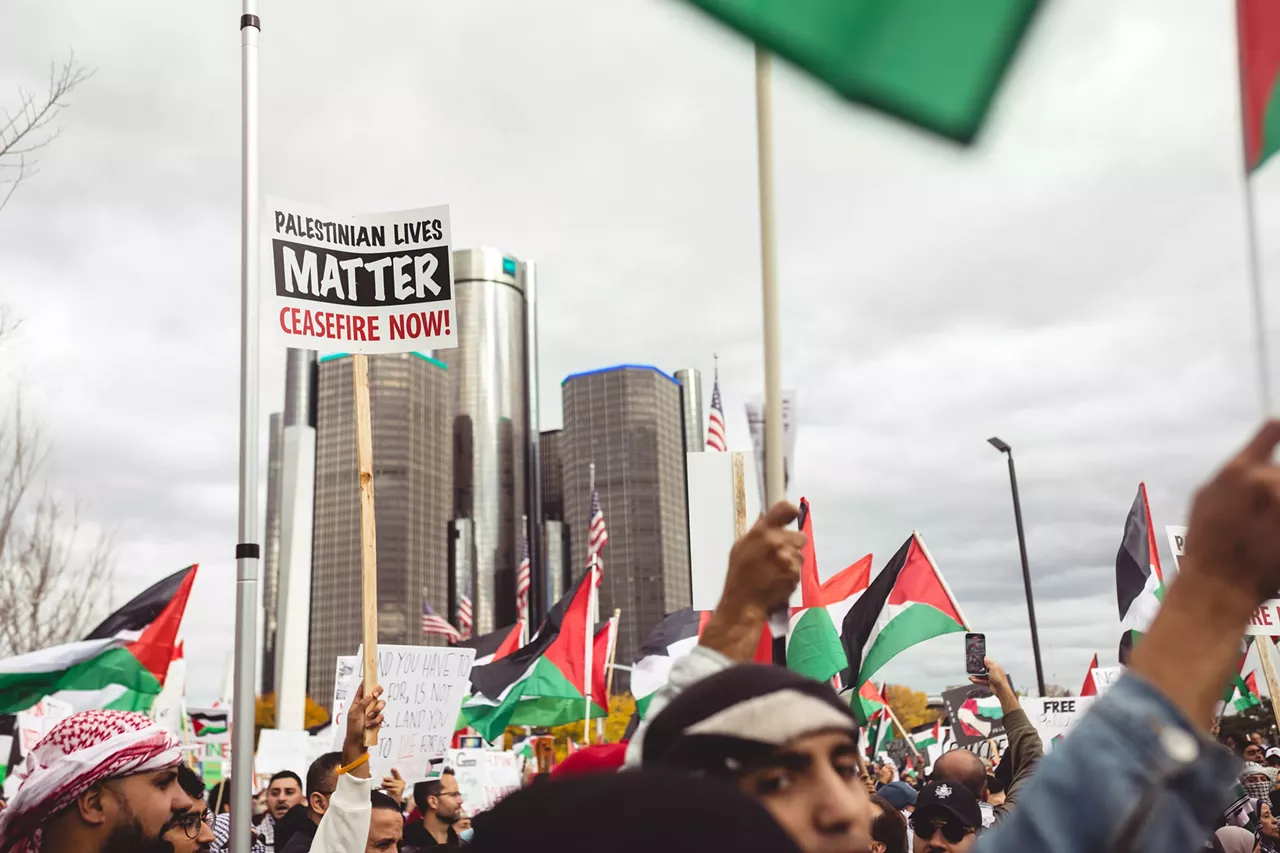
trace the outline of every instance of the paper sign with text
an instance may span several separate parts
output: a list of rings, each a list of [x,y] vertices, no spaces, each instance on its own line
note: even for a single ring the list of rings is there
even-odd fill
[[[1256,610],[1250,622],[1246,628],[1245,634],[1256,636],[1271,636],[1280,635],[1280,599],[1274,599],[1263,602]]]
[[[359,682],[356,673],[359,667],[359,659],[355,656],[337,656],[334,687],[334,695],[331,703],[330,722],[335,735],[335,748],[340,748],[345,731],[346,719],[345,712]]]
[[[378,644],[377,653],[379,665],[378,682],[383,688],[384,723],[379,732],[379,743],[370,749],[370,764],[375,778],[388,777],[393,767],[408,781],[428,777],[432,759],[441,759],[452,745],[452,737],[463,699],[470,690],[470,675],[476,651],[470,648]],[[352,675],[351,692],[363,677],[362,650],[357,653],[357,665]],[[340,746],[346,723],[345,716],[342,728],[335,733],[335,743]]]
[[[1113,685],[1118,682],[1123,673],[1124,669],[1121,665],[1112,667],[1097,667],[1092,670],[1092,674],[1096,691],[1096,695],[1100,697],[1110,690]]]
[[[1097,697],[1027,698],[1021,698],[1020,703],[1029,720],[1039,733],[1045,752],[1051,751],[1079,721],[1094,703]]]
[[[391,213],[351,216],[292,201],[268,198],[263,218],[264,310],[279,341],[285,346],[334,353],[392,353],[457,347],[457,319],[454,309],[454,290],[449,212],[447,205]]]
[[[1166,526],[1166,532],[1171,552],[1173,556],[1176,570],[1180,572],[1180,562],[1182,557],[1185,553],[1187,527],[1183,526]]]
[[[492,808],[504,797],[520,789],[522,782],[522,760],[514,753],[480,749],[450,749],[444,762],[453,769],[464,807],[468,815],[474,815]]]

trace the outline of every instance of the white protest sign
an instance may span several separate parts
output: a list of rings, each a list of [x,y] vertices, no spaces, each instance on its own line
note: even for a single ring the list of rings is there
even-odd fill
[[[1039,734],[1046,753],[1052,750],[1056,744],[1064,738],[1072,727],[1077,724],[1095,701],[1097,697],[1067,697],[1059,698],[1027,697],[1020,700],[1023,709]]]
[[[283,346],[333,352],[374,354],[454,348],[457,340],[449,210],[447,205],[398,212],[351,216],[292,201],[268,198],[263,219],[263,246],[265,266],[264,311]]]
[[[388,777],[393,767],[406,779],[422,779],[428,776],[431,760],[442,758],[451,745],[463,698],[470,690],[470,675],[476,651],[470,648],[378,644],[377,653],[379,667],[378,682],[384,689],[384,723],[379,732],[379,743],[370,749],[370,764],[375,778]],[[364,678],[362,663],[354,674],[357,680]],[[362,646],[356,660],[363,660]]]
[[[31,751],[48,732],[59,722],[72,714],[73,710],[69,703],[46,696],[29,709],[16,715],[16,726],[21,754],[24,756]]]
[[[1171,551],[1174,558],[1175,567],[1176,571],[1180,572],[1180,561],[1185,552],[1187,526],[1166,526],[1166,533]]]
[[[453,768],[464,808],[468,815],[474,815],[492,808],[504,797],[520,789],[522,782],[522,758],[513,752],[498,752],[479,748],[471,749],[450,749],[444,763]]]
[[[1124,668],[1120,666],[1112,667],[1097,667],[1092,669],[1092,674],[1096,691],[1096,696],[1103,696],[1114,684],[1118,682],[1123,673]]]
[[[1280,635],[1280,600],[1274,599],[1263,602],[1256,610],[1245,631],[1246,635],[1261,636],[1271,636]]]
[[[756,471],[761,505],[767,507],[765,476],[766,467],[765,456],[765,410],[764,401],[758,399],[746,403],[746,415],[754,449]],[[787,491],[794,469],[794,457],[796,441],[795,419],[796,409],[796,392],[792,390],[784,390],[782,395],[784,495]]]
[[[359,682],[357,671],[359,667],[359,660],[355,655],[349,656],[338,656],[336,660],[334,694],[331,704],[330,722],[334,732],[334,749],[340,749],[345,733],[346,718],[345,713]]]
[[[292,730],[262,729],[259,734],[258,744],[253,766],[255,777],[268,777],[278,772],[287,770],[295,773],[304,778],[312,760],[311,734],[304,730]]]

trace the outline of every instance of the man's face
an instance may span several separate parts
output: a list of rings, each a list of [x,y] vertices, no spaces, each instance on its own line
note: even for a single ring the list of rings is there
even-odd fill
[[[1243,752],[1243,757],[1246,762],[1263,763],[1264,752],[1261,746],[1250,742],[1245,748]]]
[[[442,775],[441,780],[441,791],[438,796],[428,798],[428,805],[432,808],[438,819],[447,824],[454,824],[463,813],[462,808],[462,797],[459,792],[455,777],[451,775]]]
[[[171,846],[173,853],[205,853],[215,840],[212,828],[204,819],[205,809],[203,800],[199,800],[190,811],[173,820],[173,824],[163,835],[164,840]],[[193,830],[196,834],[192,836]]]
[[[960,820],[946,811],[928,809],[923,812],[917,810],[912,817],[913,853],[968,853],[976,843],[976,827],[965,827]]]
[[[170,828],[170,821],[191,810],[195,804],[178,783],[176,767],[102,782],[102,809],[111,828],[104,853],[135,850],[139,853],[171,853],[172,847],[164,836]]]
[[[289,777],[285,777],[272,782],[267,792],[267,808],[271,815],[278,820],[284,816],[290,808],[301,803],[303,799],[301,787],[295,780]]]
[[[366,853],[383,853],[383,851],[396,851],[402,838],[404,824],[403,819],[399,813],[390,809],[376,808],[372,810]]]
[[[778,750],[767,765],[743,776],[740,781],[741,789],[762,804],[804,853],[867,853],[870,848],[870,801],[858,772],[855,743],[848,733],[835,732],[799,738]]]

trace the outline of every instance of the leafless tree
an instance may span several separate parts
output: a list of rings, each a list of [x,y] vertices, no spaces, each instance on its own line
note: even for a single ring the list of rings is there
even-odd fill
[[[41,473],[48,454],[38,430],[27,421],[19,398],[5,421],[0,422],[0,657],[19,654],[82,638],[103,616],[112,574],[114,544],[108,534],[92,538],[82,535],[76,512],[50,493],[42,483]]]
[[[92,74],[78,63],[73,52],[61,66],[51,62],[47,87],[41,94],[19,87],[16,106],[0,108],[0,209],[3,209],[20,184],[38,172],[36,154],[55,139],[60,131],[56,121],[62,109],[68,105],[70,94]]]

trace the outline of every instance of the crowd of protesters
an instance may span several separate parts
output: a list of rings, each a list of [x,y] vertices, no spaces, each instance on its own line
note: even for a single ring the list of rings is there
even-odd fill
[[[1225,746],[1214,737],[1219,696],[1238,663],[1242,634],[1257,606],[1280,589],[1280,467],[1272,463],[1280,422],[1270,422],[1195,495],[1181,571],[1122,677],[1048,756],[998,662],[988,661],[989,675],[980,679],[1000,700],[1010,745],[995,771],[965,749],[945,752],[915,785],[869,772],[860,755],[859,728],[846,698],[787,669],[749,663],[770,612],[785,606],[798,580],[804,536],[787,528],[797,511],[786,503],[773,506],[732,549],[724,593],[693,652],[674,663],[669,683],[652,700],[645,724],[605,761],[577,760],[588,772],[541,777],[469,822],[452,774],[415,785],[407,819],[403,780],[372,778],[363,736],[382,721],[381,689],[357,693],[349,709],[343,748],[312,763],[304,780],[288,772],[270,780],[260,817],[227,813],[224,785],[209,791],[183,766],[177,740],[142,714],[88,711],[64,719],[28,754],[24,782],[0,817],[0,853],[188,853],[223,850],[234,821],[254,820],[254,853],[352,853],[466,845],[475,853],[546,849],[570,853],[733,850],[737,853],[1027,853],[1269,851],[1280,845],[1274,801],[1280,752],[1255,740]]]

